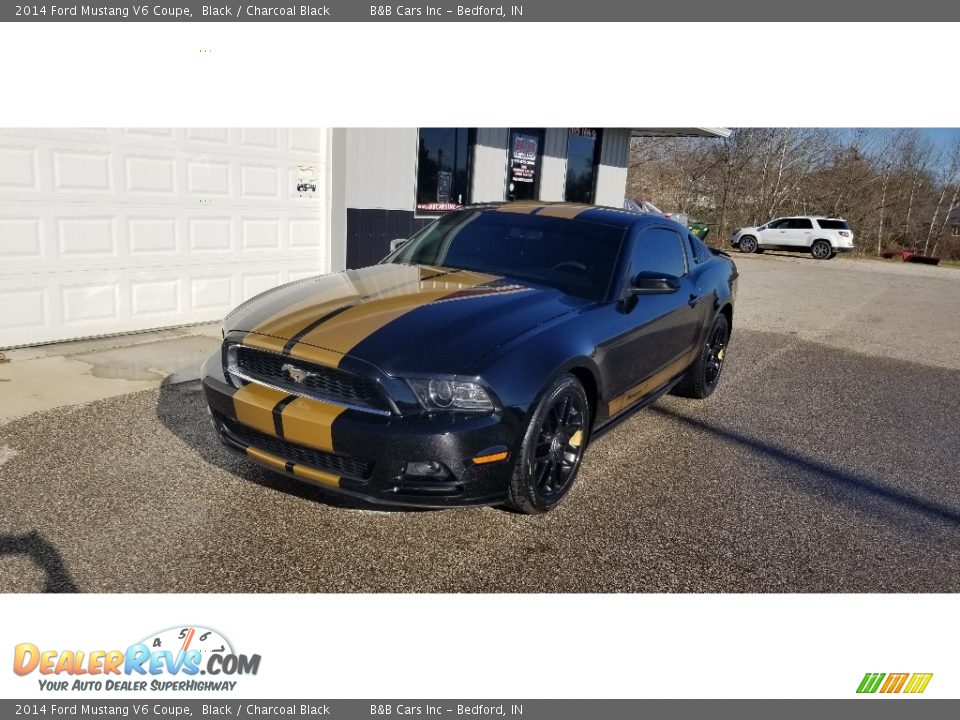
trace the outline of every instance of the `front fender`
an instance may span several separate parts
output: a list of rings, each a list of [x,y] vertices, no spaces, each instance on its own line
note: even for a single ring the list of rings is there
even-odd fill
[[[505,344],[483,359],[480,365],[471,368],[470,373],[481,377],[494,389],[503,405],[527,408],[533,405],[541,392],[551,380],[561,373],[580,368],[590,373],[598,390],[602,391],[600,371],[594,360],[595,346],[588,331],[589,321],[580,313],[573,317],[567,316],[545,324]]]

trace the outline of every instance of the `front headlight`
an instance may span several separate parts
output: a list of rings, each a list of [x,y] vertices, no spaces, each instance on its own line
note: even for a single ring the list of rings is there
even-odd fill
[[[459,381],[439,379],[408,379],[407,381],[424,407],[429,410],[490,411],[494,409],[494,405],[488,393],[477,383]]]

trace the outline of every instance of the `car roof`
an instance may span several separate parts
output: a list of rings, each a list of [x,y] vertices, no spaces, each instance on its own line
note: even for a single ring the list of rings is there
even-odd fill
[[[476,204],[463,207],[461,210],[475,210],[497,212],[508,212],[588,222],[626,228],[631,228],[655,223],[671,224],[686,230],[684,226],[660,215],[639,213],[621,208],[577,203],[534,201],[515,201]]]
[[[843,217],[836,216],[806,215],[782,215],[774,218],[775,219],[788,219],[792,218],[801,219],[828,220],[834,220],[845,221]]]

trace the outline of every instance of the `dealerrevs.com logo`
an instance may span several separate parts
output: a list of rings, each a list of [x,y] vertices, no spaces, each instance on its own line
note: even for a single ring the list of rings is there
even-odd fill
[[[924,692],[933,677],[933,673],[868,673],[864,675],[856,691],[859,694],[871,694],[875,693],[886,694],[920,694]]]
[[[15,646],[13,669],[16,674],[24,677],[36,674],[40,689],[46,691],[233,691],[238,683],[237,677],[257,674],[261,660],[260,654],[242,654],[235,652],[231,643],[217,631],[199,626],[183,626],[169,628],[149,635],[123,649],[66,650],[43,649],[32,643],[21,643]]]

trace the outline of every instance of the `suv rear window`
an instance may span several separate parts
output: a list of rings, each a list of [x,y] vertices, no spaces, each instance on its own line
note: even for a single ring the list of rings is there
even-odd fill
[[[849,225],[845,220],[827,219],[818,219],[817,221],[821,229],[842,230],[849,230]]]

